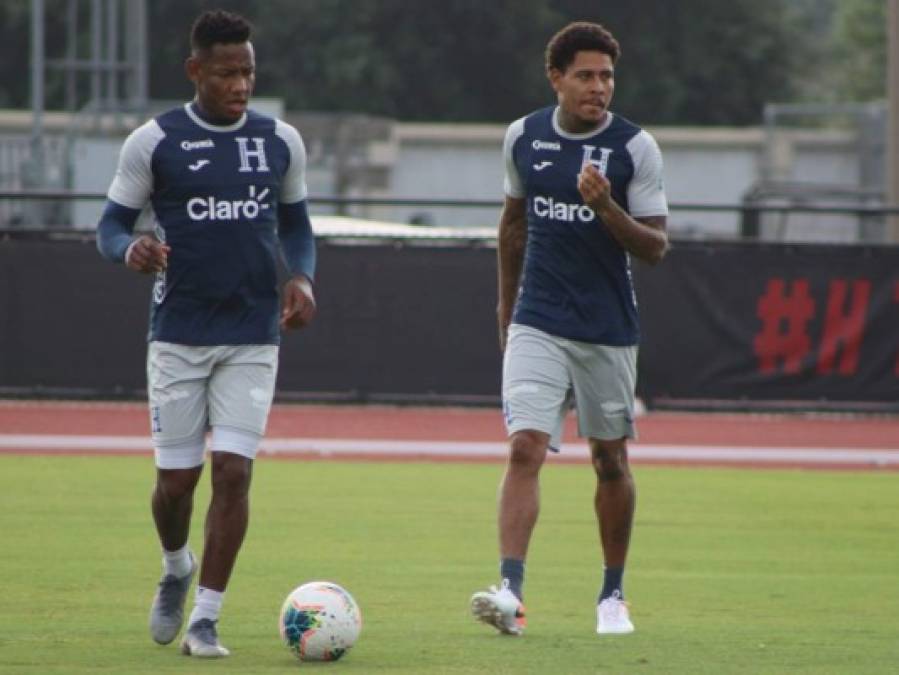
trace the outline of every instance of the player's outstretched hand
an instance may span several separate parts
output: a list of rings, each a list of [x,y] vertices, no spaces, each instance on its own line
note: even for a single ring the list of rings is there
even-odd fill
[[[148,235],[141,235],[131,246],[127,253],[126,266],[141,273],[156,273],[164,271],[167,266],[167,258],[171,249],[168,245]]]
[[[595,209],[606,205],[611,198],[611,185],[607,178],[591,163],[586,163],[582,168],[581,172],[578,176],[578,180],[577,187],[585,203]]]
[[[314,318],[316,314],[316,304],[311,283],[304,275],[291,278],[285,285],[282,294],[282,307],[280,323],[282,329],[299,329],[308,325]]]

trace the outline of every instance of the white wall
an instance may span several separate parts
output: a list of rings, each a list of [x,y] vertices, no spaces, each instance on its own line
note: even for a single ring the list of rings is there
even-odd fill
[[[386,158],[387,185],[377,196],[501,200],[503,171],[501,153],[505,125],[397,125],[392,152],[380,152]],[[765,136],[760,128],[649,128],[662,148],[667,195],[670,204],[739,205],[761,176],[769,174]],[[828,183],[850,187],[858,185],[858,163],[852,137],[848,134],[804,132],[779,134],[770,152],[786,164],[783,178],[799,182]],[[822,216],[792,215],[784,219],[767,216],[763,233],[787,233],[794,240],[853,240],[858,228],[854,216]],[[741,217],[737,211],[672,210],[668,224],[673,233],[683,236],[735,237],[740,233]],[[406,223],[417,213],[426,212],[432,224],[439,226],[495,226],[499,210],[479,208],[378,208],[371,216]]]
[[[738,205],[762,176],[788,181],[858,187],[859,163],[852,133],[837,131],[778,131],[772,146],[761,128],[682,128],[661,127],[649,129],[662,147],[667,194],[670,204]],[[414,124],[384,122],[388,137],[370,138],[362,151],[364,180],[349,189],[345,196],[397,198],[483,200],[501,202],[503,173],[501,150],[506,124]],[[71,145],[72,187],[75,191],[105,193],[112,178],[125,131],[110,135],[88,135],[77,137]],[[499,216],[499,207],[356,207],[349,209],[351,215],[404,223],[418,217],[433,225],[451,227],[468,226],[495,227]],[[783,233],[800,240],[853,240],[859,232],[855,216],[828,216],[792,215],[784,219],[777,215],[764,217],[761,231],[775,238]],[[681,236],[731,237],[739,234],[740,213],[673,209],[668,221],[672,232]],[[311,196],[330,196],[337,191],[333,150],[325,141],[300,128],[310,152],[307,180]],[[73,205],[73,226],[84,228],[95,227],[103,202],[78,202]],[[53,119],[55,126],[71,129],[71,124]],[[333,207],[320,205],[315,212],[330,213]],[[313,151],[320,146],[328,149],[324,156]],[[278,113],[277,104],[270,112]]]

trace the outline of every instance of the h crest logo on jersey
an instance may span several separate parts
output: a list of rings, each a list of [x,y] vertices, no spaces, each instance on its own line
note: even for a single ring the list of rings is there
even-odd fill
[[[269,168],[267,163],[264,146],[265,139],[261,137],[254,137],[250,139],[246,137],[236,137],[235,140],[239,146],[240,160],[240,165],[239,172],[250,172],[254,171],[263,172],[268,172]],[[252,139],[255,149],[251,150],[248,143]],[[256,162],[256,168],[254,169],[250,160],[255,158]]]
[[[606,176],[609,158],[613,151],[611,148],[599,148],[600,154],[599,159],[593,159],[593,152],[596,150],[596,146],[584,145],[583,148],[583,155],[582,166],[586,165],[588,162],[594,165],[603,176]]]

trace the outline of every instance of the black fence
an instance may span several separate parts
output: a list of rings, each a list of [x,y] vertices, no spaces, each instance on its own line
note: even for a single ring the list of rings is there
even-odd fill
[[[634,265],[643,332],[638,391],[650,407],[780,407],[899,410],[899,247],[678,242],[662,264],[654,268]],[[278,384],[279,399],[423,403],[498,403],[501,361],[496,334],[495,252],[489,241],[462,245],[404,240],[357,242],[320,241],[317,320],[307,331],[285,335]],[[62,238],[35,234],[0,237],[0,396],[143,397],[145,385],[145,340],[151,280],[101,260],[89,235]]]

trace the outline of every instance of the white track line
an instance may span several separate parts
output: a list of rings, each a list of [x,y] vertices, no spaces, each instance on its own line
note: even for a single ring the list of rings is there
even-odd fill
[[[633,460],[684,462],[800,464],[899,466],[899,449],[869,449],[721,446],[655,445],[634,443],[629,447],[629,454]],[[500,442],[428,441],[298,438],[272,438],[263,440],[259,451],[264,454],[306,454],[326,456],[359,455],[414,457],[505,458],[508,445]],[[135,436],[0,434],[0,452],[125,452],[148,453],[153,450],[148,437]],[[587,456],[584,444],[572,444],[563,447],[562,458],[583,459]]]

